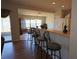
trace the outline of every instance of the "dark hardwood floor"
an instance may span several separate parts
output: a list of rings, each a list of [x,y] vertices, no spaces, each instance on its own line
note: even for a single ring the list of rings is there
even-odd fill
[[[4,45],[3,51],[1,59],[46,59],[46,54],[44,50],[36,46],[35,45],[32,41],[28,40],[21,40],[13,43],[12,42],[6,43]],[[52,59],[49,57],[48,55],[48,59]],[[26,37],[25,36],[25,38],[26,38]]]

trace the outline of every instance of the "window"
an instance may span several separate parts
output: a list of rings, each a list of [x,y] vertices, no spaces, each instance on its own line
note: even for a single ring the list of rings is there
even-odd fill
[[[25,20],[26,28],[29,29],[30,27],[30,20]]]
[[[31,20],[31,27],[37,28],[36,27],[36,20]]]
[[[30,29],[28,28],[32,27],[36,28],[37,25],[39,29],[41,24],[42,24],[42,20],[36,19],[33,20],[22,20],[22,23],[21,23],[23,30],[25,28]]]
[[[7,18],[1,18],[1,32],[11,32],[10,21],[10,16],[5,17]]]
[[[42,22],[40,21],[42,20],[37,20],[36,19],[38,28],[42,28],[40,27]]]

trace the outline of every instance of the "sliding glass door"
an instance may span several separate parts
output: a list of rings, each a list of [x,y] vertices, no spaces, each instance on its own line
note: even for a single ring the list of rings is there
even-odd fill
[[[7,18],[1,18],[1,34],[5,39],[5,41],[11,41],[12,40],[11,35],[11,31],[10,20],[10,16],[5,17]]]

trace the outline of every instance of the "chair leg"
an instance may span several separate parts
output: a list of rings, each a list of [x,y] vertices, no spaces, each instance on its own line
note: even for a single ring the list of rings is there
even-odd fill
[[[39,43],[41,43],[40,47],[42,48],[42,42]]]
[[[53,52],[51,50],[51,59],[52,59],[52,54]]]
[[[52,51],[51,53],[52,59],[56,59],[56,51]]]
[[[38,41],[38,46],[40,46],[40,41]]]
[[[48,48],[46,48],[46,59],[48,59]]]
[[[35,45],[37,45],[35,37],[34,36],[34,41]]]
[[[59,49],[59,59],[61,59],[61,51]]]
[[[56,59],[56,51],[54,51],[54,59]]]

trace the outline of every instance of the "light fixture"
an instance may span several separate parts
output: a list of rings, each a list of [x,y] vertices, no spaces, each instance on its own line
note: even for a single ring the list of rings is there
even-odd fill
[[[52,2],[52,4],[57,4],[54,2]]]
[[[64,8],[64,5],[60,6],[63,8]]]

